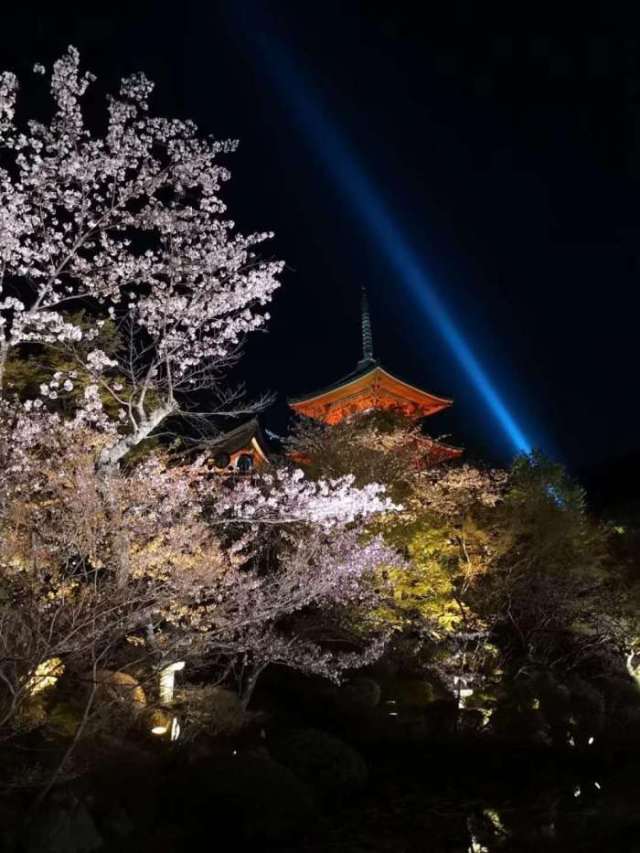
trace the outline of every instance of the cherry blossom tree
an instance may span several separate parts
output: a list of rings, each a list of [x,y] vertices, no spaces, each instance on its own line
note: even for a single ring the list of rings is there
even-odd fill
[[[38,634],[32,641],[38,657],[22,655],[25,665],[17,670],[9,658],[0,662],[0,675],[11,682],[13,695],[27,697],[26,687],[37,665],[49,658],[82,660],[83,649],[91,647],[102,668],[118,668],[128,642],[158,666],[179,658],[197,663],[218,661],[222,672],[242,660],[243,670],[250,675],[247,699],[259,673],[267,664],[279,662],[332,677],[380,653],[382,634],[370,637],[357,652],[337,656],[281,630],[283,619],[303,610],[370,601],[373,589],[366,581],[381,563],[393,563],[396,555],[378,539],[362,543],[361,520],[394,507],[376,486],[356,490],[348,479],[308,484],[298,472],[279,471],[232,487],[202,464],[176,465],[168,454],[155,454],[135,467],[110,478],[108,496],[95,461],[107,437],[98,432],[61,422],[56,416],[30,412],[31,422],[40,421],[40,430],[24,431],[24,420],[13,420],[22,438],[14,438],[6,420],[1,445],[3,466],[0,520],[0,572],[10,610],[26,608]],[[113,582],[122,568],[119,542],[126,542],[127,584]],[[13,637],[0,626],[0,638],[8,650]],[[276,552],[276,565],[266,566],[264,556]],[[9,462],[15,447],[21,448],[17,465]]]
[[[78,52],[72,48],[54,65],[50,80],[54,111],[50,122],[18,123],[18,80],[10,73],[0,75],[0,384],[12,359],[25,359],[34,351],[51,373],[35,395],[3,393],[0,405],[0,574],[9,608],[29,607],[38,618],[24,621],[24,636],[37,629],[34,655],[23,655],[21,668],[11,665],[11,636],[4,632],[0,679],[10,681],[12,696],[24,695],[34,670],[45,657],[81,661],[89,648],[95,669],[126,665],[129,646],[156,668],[179,658],[216,666],[222,675],[238,662],[249,675],[243,690],[247,698],[261,669],[273,661],[332,676],[380,652],[383,636],[373,635],[341,657],[284,630],[290,615],[370,596],[373,586],[366,582],[378,564],[396,559],[379,538],[362,541],[363,520],[395,508],[375,483],[357,488],[350,476],[310,482],[298,471],[285,469],[233,480],[212,476],[203,458],[182,462],[164,448],[134,462],[130,454],[169,418],[191,410],[194,392],[225,400],[224,372],[247,334],[264,326],[269,317],[265,309],[278,285],[281,262],[259,260],[256,251],[269,234],[240,235],[227,215],[220,188],[230,175],[218,160],[236,146],[202,138],[192,122],[151,116],[149,102],[153,85],[141,74],[124,80],[118,96],[109,99],[105,136],[95,136],[83,118],[82,100],[94,77],[80,72]]]
[[[74,734],[44,792],[60,777],[79,741],[99,725],[99,674],[132,669],[156,703],[158,673],[178,660],[205,669],[211,679],[237,683],[245,706],[264,667],[275,662],[332,678],[381,654],[385,630],[363,632],[348,650],[337,653],[298,634],[291,617],[355,603],[373,607],[379,585],[372,582],[379,565],[399,562],[380,537],[362,537],[366,520],[396,508],[375,483],[356,487],[351,476],[312,481],[290,468],[233,480],[212,476],[204,459],[177,457],[164,447],[136,460],[131,452],[173,417],[194,411],[194,399],[208,399],[213,410],[229,400],[223,377],[247,334],[267,323],[266,307],[278,285],[279,262],[260,260],[255,253],[268,234],[240,235],[227,217],[220,189],[230,175],[218,160],[235,146],[202,138],[191,122],[153,117],[148,109],[152,86],[141,74],[123,81],[119,95],[109,100],[106,133],[96,137],[83,119],[82,99],[94,78],[80,72],[78,52],[71,48],[54,66],[50,81],[54,110],[51,121],[19,123],[17,79],[7,72],[0,77],[0,734],[9,738],[33,717],[34,691],[51,689],[61,671],[87,688]],[[36,391],[15,385],[35,355],[39,367]]]
[[[54,66],[49,80],[54,109],[50,123],[31,120],[24,128],[17,122],[18,79],[8,71],[0,77],[0,385],[11,350],[29,343],[67,348],[93,380],[87,390],[89,408],[94,407],[99,393],[107,395],[119,405],[122,425],[101,451],[100,465],[113,466],[172,414],[178,413],[190,393],[218,386],[222,367],[235,355],[244,335],[263,326],[270,316],[264,309],[279,285],[280,262],[259,260],[255,250],[270,234],[240,235],[228,217],[220,193],[229,174],[218,158],[234,150],[235,143],[202,138],[193,122],[152,116],[149,103],[153,86],[142,73],[123,80],[118,96],[109,98],[107,128],[103,137],[95,136],[84,121],[82,100],[95,77],[80,71],[78,50],[71,48]],[[125,343],[114,356],[86,346],[108,318],[116,323]],[[70,309],[88,304],[96,320],[87,330],[68,320]],[[74,382],[73,376],[58,376],[44,393],[51,398]]]

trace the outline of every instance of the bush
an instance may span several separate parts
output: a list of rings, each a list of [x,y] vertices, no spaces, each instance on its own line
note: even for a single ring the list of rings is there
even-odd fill
[[[363,677],[358,677],[341,688],[337,694],[337,703],[341,710],[354,714],[365,713],[376,707],[380,703],[381,691],[379,684],[371,678]]]
[[[438,699],[428,704],[424,709],[424,716],[426,723],[428,735],[432,737],[448,736],[454,733],[458,722],[459,709],[455,700],[445,699]]]
[[[184,768],[184,778],[171,778],[170,798],[167,804],[172,823],[185,829],[186,839],[196,849],[210,849],[214,838],[237,836],[238,840],[257,841],[261,840],[280,841],[296,834],[308,826],[314,813],[314,800],[309,788],[286,767],[269,759],[241,754],[204,761],[195,768]]]
[[[50,730],[54,735],[65,738],[71,738],[75,735],[81,719],[81,710],[72,703],[63,701],[55,704],[49,713],[47,719],[47,723]]]
[[[176,692],[174,707],[180,719],[183,739],[193,737],[203,733],[213,736],[224,734],[231,734],[241,729],[252,715],[248,714],[242,708],[239,697],[232,691],[219,686],[204,685],[200,686],[185,685]]]
[[[366,783],[368,774],[364,759],[352,747],[335,737],[315,729],[303,729],[294,731],[276,741],[272,748],[275,757],[303,780],[323,795],[340,795],[361,789]]]
[[[605,706],[604,697],[595,687],[579,677],[575,676],[566,683],[571,692],[571,711],[575,727],[575,741],[577,746],[585,746],[589,744],[589,740],[601,731],[604,725],[605,717]]]
[[[629,677],[610,676],[599,681],[599,686],[605,698],[606,704],[607,715],[614,718],[625,715],[628,708],[640,708],[640,691],[636,683]]]
[[[388,701],[393,700],[397,706],[409,708],[425,708],[435,701],[435,692],[431,684],[427,681],[423,679],[400,679],[391,683],[385,693],[388,694]]]
[[[47,810],[34,821],[30,823],[20,846],[27,853],[89,853],[102,847],[103,840],[97,829],[91,814],[83,802],[70,799],[66,801],[60,799],[52,801]]]
[[[546,718],[538,709],[515,702],[510,698],[498,704],[491,718],[491,727],[495,734],[509,740],[543,744],[549,744],[549,728]]]

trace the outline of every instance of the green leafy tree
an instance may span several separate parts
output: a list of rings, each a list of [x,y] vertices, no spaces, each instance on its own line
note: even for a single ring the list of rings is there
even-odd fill
[[[401,634],[428,638],[431,664],[458,694],[462,705],[481,708],[486,718],[502,693],[517,695],[516,682],[548,671],[561,680],[598,656],[613,658],[612,666],[620,666],[638,646],[638,621],[628,603],[628,592],[640,589],[630,560],[624,573],[614,569],[610,551],[612,528],[597,521],[589,514],[584,490],[570,478],[562,466],[537,453],[517,458],[509,472],[483,469],[458,463],[430,467],[420,463],[420,433],[413,423],[398,417],[375,413],[355,417],[331,427],[310,423],[299,424],[290,447],[307,465],[313,476],[351,472],[361,484],[374,474],[402,504],[402,511],[377,518],[369,527],[369,534],[382,533],[387,543],[407,559],[403,567],[380,567],[380,582],[386,583],[387,593],[373,613],[362,614]]]
[[[494,569],[480,591],[477,599],[479,608],[501,631],[505,646],[513,658],[548,665],[565,662],[572,656],[606,640],[599,627],[602,604],[600,599],[610,580],[610,563],[608,555],[609,529],[591,517],[587,510],[585,491],[569,477],[563,467],[546,459],[539,454],[517,458],[513,466],[504,498],[489,519],[490,533],[495,551]]]
[[[480,520],[485,510],[499,502],[506,475],[502,472],[485,470],[457,463],[432,467],[428,463],[428,440],[414,422],[399,414],[374,412],[350,418],[332,427],[305,420],[298,423],[288,444],[290,454],[303,461],[312,476],[321,477],[352,474],[358,484],[381,482],[403,509],[380,519],[370,529],[370,533],[382,533],[387,543],[406,557],[406,565],[381,568],[381,580],[388,584],[389,594],[384,604],[371,616],[398,631],[417,630],[440,640],[458,629],[479,630],[479,617],[466,601],[469,589],[487,569],[493,557],[491,541]]]

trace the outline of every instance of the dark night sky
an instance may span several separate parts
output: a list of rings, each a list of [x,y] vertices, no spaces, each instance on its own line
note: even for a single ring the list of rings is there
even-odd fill
[[[637,383],[640,301],[640,18],[634,3],[562,4],[563,14],[527,16],[519,3],[519,19],[491,4],[461,0],[444,3],[232,1],[226,2],[95,4],[84,11],[35,11],[26,4],[4,17],[0,64],[25,73],[35,60],[50,62],[70,42],[80,47],[84,63],[111,89],[120,75],[142,69],[157,82],[157,111],[193,117],[205,132],[241,138],[241,150],[228,162],[234,175],[227,194],[233,217],[243,229],[268,229],[277,232],[270,251],[288,261],[284,284],[274,304],[269,334],[253,338],[242,371],[251,390],[273,389],[283,396],[322,387],[352,368],[359,355],[358,308],[360,284],[370,288],[376,352],[390,369],[433,392],[456,398],[455,410],[432,421],[432,429],[483,455],[505,460],[510,450],[496,422],[427,319],[391,271],[330,176],[320,154],[301,134],[298,122],[255,57],[255,38],[267,31],[283,40],[318,98],[352,146],[427,264],[429,274],[518,421],[539,445],[578,471],[639,454]],[[282,402],[269,417],[275,429],[283,428]]]

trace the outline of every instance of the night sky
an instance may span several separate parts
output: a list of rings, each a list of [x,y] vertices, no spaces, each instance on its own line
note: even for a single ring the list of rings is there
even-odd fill
[[[334,180],[321,133],[311,139],[269,72],[270,45],[281,44],[300,76],[293,81],[345,139],[424,265],[425,272],[510,411],[531,442],[579,473],[640,470],[638,380],[640,322],[640,18],[634,3],[564,4],[547,19],[537,5],[532,16],[469,0],[436,4],[365,2],[230,2],[95,4],[86,11],[36,11],[27,3],[4,15],[0,65],[26,75],[35,61],[50,63],[70,42],[79,47],[84,64],[101,77],[95,94],[114,88],[121,75],[143,69],[157,84],[156,111],[193,118],[206,133],[241,139],[240,150],[227,161],[234,175],[225,197],[240,228],[276,231],[268,252],[287,261],[283,285],[273,305],[269,332],[252,338],[240,371],[251,393],[272,389],[280,400],[265,419],[272,430],[283,431],[286,396],[314,391],[350,371],[359,357],[359,291],[364,283],[370,296],[376,354],[390,370],[431,392],[456,399],[452,412],[433,418],[431,431],[484,457],[505,463],[514,452],[494,415],[450,351],[440,331],[387,262],[377,240],[356,213],[344,187]]]

